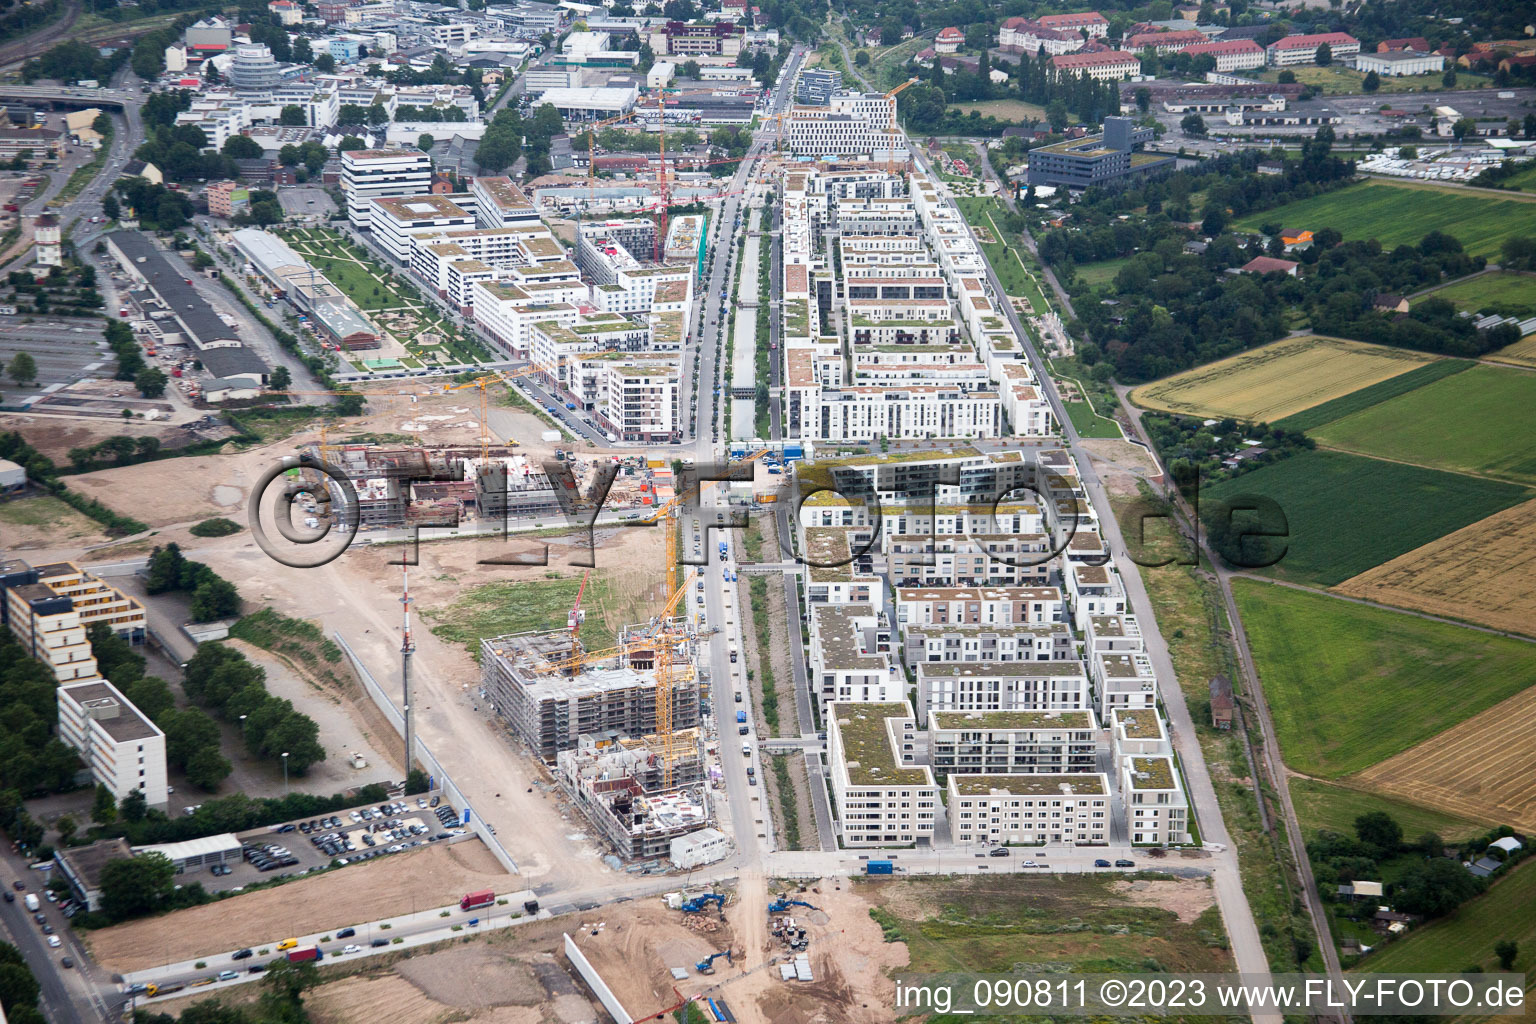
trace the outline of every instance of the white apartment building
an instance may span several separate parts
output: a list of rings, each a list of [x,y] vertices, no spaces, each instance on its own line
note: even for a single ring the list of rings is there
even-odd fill
[[[1140,73],[1141,65],[1140,58],[1134,54],[1121,50],[1111,50],[1082,53],[1063,54],[1051,58],[1053,70],[1059,75],[1085,76],[1098,81],[1118,81]]]
[[[786,357],[790,371],[788,378],[788,436],[817,439],[826,442],[872,442],[881,437],[904,439],[997,437],[1002,429],[1001,403],[996,392],[941,385],[855,386],[824,390],[807,368],[801,369],[792,351]]]
[[[441,295],[445,289],[443,264],[461,259],[472,259],[500,269],[517,268],[554,267],[560,274],[541,269],[539,280],[579,279],[579,273],[566,259],[565,250],[541,221],[515,227],[425,231],[412,234],[410,266],[413,274]],[[583,285],[582,298],[586,301],[587,290]]]
[[[5,620],[27,654],[47,666],[59,684],[99,679],[98,667],[79,612],[75,611],[69,598],[57,594],[44,584],[5,578]]]
[[[904,701],[881,703],[834,703],[828,706],[827,726],[829,772],[844,845],[850,847],[903,846],[931,842],[939,796],[930,768],[912,764],[916,740],[912,706]]]
[[[887,561],[887,572],[895,586],[915,588],[960,587],[1030,587],[1047,585],[1049,573],[1049,539],[1043,534],[972,534],[968,536],[892,535],[888,528],[881,531],[881,539]]]
[[[1099,714],[1107,720],[1113,710],[1131,710],[1155,708],[1157,699],[1157,680],[1149,657],[1143,652],[1112,652],[1094,651],[1088,658],[1090,672],[1099,696]]]
[[[783,121],[785,143],[794,154],[821,157],[864,155],[876,160],[905,159],[907,152],[906,136],[895,123],[896,100],[879,93],[840,93],[832,96],[829,107],[794,107]]]
[[[1186,46],[1180,52],[1192,57],[1210,55],[1215,61],[1215,71],[1223,73],[1256,69],[1265,66],[1267,58],[1264,48],[1252,39],[1236,39],[1224,41],[1219,40]]]
[[[1066,30],[1074,32],[1086,32],[1090,38],[1102,38],[1107,35],[1110,27],[1107,19],[1096,10],[1070,13],[1042,15],[1038,20],[1042,26],[1055,30]]]
[[[1043,711],[993,712],[930,711],[928,718],[929,763],[937,774],[1070,774],[1097,771],[1099,732],[1092,711],[1070,712]]]
[[[1049,56],[1071,53],[1083,49],[1084,39],[1076,29],[1052,28],[1023,17],[1005,19],[999,29],[998,38],[999,47],[1012,52],[1028,54],[1032,57],[1042,52]]]
[[[386,253],[399,264],[410,265],[412,257],[412,236],[438,233],[459,229],[473,229],[476,224],[475,214],[466,210],[446,196],[427,194],[380,197],[372,199],[369,217],[369,227]]]
[[[915,667],[919,710],[926,716],[929,711],[1081,711],[1093,708],[1089,679],[1081,660],[1021,661],[1005,663],[918,663]]]
[[[498,228],[539,222],[539,217],[533,203],[519,186],[506,176],[485,176],[476,178],[471,190],[477,201],[476,205],[477,225],[482,228]]]
[[[1086,654],[1090,655],[1096,652],[1109,653],[1133,653],[1145,651],[1145,643],[1135,614],[1116,614],[1090,617],[1084,633],[1084,649]]]
[[[1315,63],[1318,49],[1321,45],[1328,44],[1333,61],[1356,55],[1360,52],[1360,42],[1354,37],[1344,32],[1331,32],[1305,35],[1286,36],[1268,46],[1266,52],[1269,65],[1281,67]]]
[[[1172,755],[1125,756],[1120,767],[1122,793],[1126,804],[1127,822],[1131,843],[1138,845],[1180,845],[1190,843],[1192,838],[1189,829],[1189,803]]]
[[[105,679],[62,685],[57,691],[60,739],[79,753],[97,783],[106,785],[119,801],[135,790],[142,792],[149,807],[164,810],[168,803],[165,734],[144,716],[121,692]]]
[[[932,587],[896,587],[897,625],[911,623],[936,624],[977,624],[1050,623],[1064,620],[1062,594],[1057,587]]]
[[[585,286],[567,288],[556,285],[552,291],[543,294],[508,281],[476,281],[471,288],[474,320],[492,337],[493,342],[508,355],[517,358],[526,358],[531,350],[531,328],[534,323],[549,322],[565,325],[573,323],[581,314],[579,303],[585,300]],[[571,294],[570,298],[556,297]]]
[[[591,391],[584,393],[576,366],[577,357],[599,353],[636,354],[649,350],[650,327],[617,314],[598,312],[583,312],[565,324],[554,320],[534,322],[530,327],[530,359],[547,380],[568,396],[576,398],[584,409],[591,409],[597,401],[595,378]]]
[[[341,187],[345,198],[347,217],[354,227],[365,230],[371,227],[372,200],[383,197],[427,195],[431,186],[431,161],[427,154],[413,149],[377,149],[348,151],[341,154],[342,164]]]
[[[902,658],[907,665],[915,665],[920,662],[1000,662],[1070,660],[1078,657],[1073,634],[1066,623],[986,625],[928,625],[907,623],[902,630]]]
[[[1014,844],[1033,846],[1056,844],[1103,845],[1109,841],[1111,824],[1108,778],[1102,773],[1011,775],[999,774],[973,775],[951,774],[947,779],[947,811],[954,842],[968,845]]]
[[[1072,610],[1073,621],[1079,631],[1085,630],[1089,619],[1094,616],[1121,614],[1127,610],[1125,591],[1118,572],[1108,564],[1094,565],[1067,559],[1063,566],[1063,575],[1069,604]]]
[[[633,358],[608,357],[603,368],[603,397],[595,410],[598,422],[611,434],[623,441],[669,442],[680,437],[679,404],[681,369],[673,363],[659,359],[646,360]]]
[[[882,584],[879,577],[873,572],[868,542],[856,543],[848,529],[814,527],[804,530],[806,570],[806,603],[813,608],[821,604],[866,606],[879,599]]]
[[[889,638],[889,630],[881,627],[877,608],[872,605],[816,605],[811,608],[810,645],[811,689],[821,703],[825,719],[827,705],[834,702],[851,703],[890,703],[904,700],[906,696],[906,679],[888,651],[880,649],[880,637]]]

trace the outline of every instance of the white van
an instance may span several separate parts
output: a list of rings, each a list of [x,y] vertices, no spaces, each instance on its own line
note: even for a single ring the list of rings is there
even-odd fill
[[[24,898],[24,904],[27,910],[31,912],[38,912],[40,908],[40,902],[38,896],[32,893],[28,893]]]

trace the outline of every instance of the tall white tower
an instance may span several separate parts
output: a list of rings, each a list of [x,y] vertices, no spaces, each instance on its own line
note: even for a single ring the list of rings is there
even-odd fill
[[[45,212],[34,219],[33,227],[36,250],[36,261],[38,265],[51,267],[62,265],[61,229],[57,217],[50,213]]]

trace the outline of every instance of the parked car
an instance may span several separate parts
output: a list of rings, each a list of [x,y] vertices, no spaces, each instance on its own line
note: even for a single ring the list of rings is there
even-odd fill
[[[1135,867],[1135,861],[1128,859],[1116,859],[1114,866],[1118,868],[1131,868]]]
[[[1111,867],[1111,862],[1106,859],[1096,859],[1094,862],[1094,866],[1098,868],[1107,868]]]
[[[251,958],[253,955],[253,950],[246,948],[237,951],[231,955],[231,960],[242,960]]]
[[[1000,847],[990,850],[987,856],[994,857],[1006,857],[1010,855],[1010,851],[1006,848]]]
[[[348,927],[340,930],[335,934],[337,939],[349,938],[355,936],[355,928]]]

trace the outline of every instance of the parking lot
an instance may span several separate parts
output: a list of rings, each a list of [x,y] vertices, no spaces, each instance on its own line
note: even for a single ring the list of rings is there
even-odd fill
[[[327,191],[320,186],[293,186],[278,188],[278,199],[285,215],[316,217],[327,221],[335,211],[335,205]]]
[[[52,385],[69,384],[88,376],[112,377],[115,363],[105,343],[100,320],[39,320],[29,317],[33,322],[23,323],[21,317],[0,315],[0,365],[8,367],[16,354],[23,351],[30,353],[37,364],[37,376],[34,383],[25,388],[18,388],[7,374],[0,386],[4,404],[16,404],[26,398],[36,396]],[[123,388],[136,397],[138,393],[125,383]]]
[[[412,850],[465,833],[459,826],[457,812],[437,795],[425,795],[282,823],[264,831],[242,835],[242,860],[221,866],[228,872],[195,871],[195,879],[211,892],[237,890],[254,883],[289,876],[301,875],[336,864],[344,864]]]

